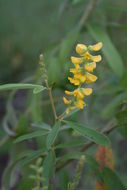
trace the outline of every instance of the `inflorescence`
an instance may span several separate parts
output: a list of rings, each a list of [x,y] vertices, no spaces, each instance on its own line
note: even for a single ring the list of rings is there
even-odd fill
[[[86,105],[84,101],[84,97],[90,95],[92,92],[92,88],[84,88],[83,86],[85,83],[88,84],[94,83],[97,79],[97,76],[91,74],[96,67],[96,63],[101,61],[101,55],[91,55],[91,52],[94,51],[99,51],[102,47],[102,43],[100,42],[94,45],[89,45],[88,47],[84,44],[78,44],[76,47],[76,51],[80,56],[81,57],[76,57],[72,56],[71,59],[72,63],[74,64],[74,68],[72,68],[71,67],[70,72],[73,73],[73,77],[68,77],[68,79],[70,82],[71,83],[77,87],[74,91],[71,91],[65,90],[65,94],[71,96],[72,96],[72,98],[68,100],[67,98],[63,97],[63,99],[64,103],[68,106],[66,110],[66,114],[69,114],[70,111],[76,109],[76,108],[81,109],[83,109],[85,105]]]

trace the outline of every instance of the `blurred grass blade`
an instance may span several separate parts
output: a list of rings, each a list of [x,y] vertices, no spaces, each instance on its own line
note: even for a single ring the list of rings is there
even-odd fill
[[[21,89],[35,89],[33,91],[34,93],[38,93],[43,90],[46,89],[46,88],[40,85],[29,84],[21,83],[17,84],[19,83],[16,83],[12,84],[8,84],[0,85],[0,91],[9,90],[18,89],[16,90]]]
[[[31,133],[23,135],[17,138],[14,142],[14,143],[18,143],[23,141],[26,140],[37,137],[47,135],[49,132],[41,130],[37,131],[35,131]]]
[[[114,173],[111,169],[107,168],[104,168],[102,172],[103,179],[106,186],[108,190],[113,190],[115,186],[115,190],[126,190],[126,189],[120,179],[115,173],[115,171]]]
[[[122,76],[124,70],[123,63],[122,59],[118,51],[115,47],[108,34],[103,28],[98,26],[92,25],[87,25],[88,30],[93,37],[96,41],[101,41],[103,43],[103,47],[102,50],[110,66],[116,75],[120,77]]]
[[[69,33],[63,41],[61,45],[60,52],[60,57],[59,57],[62,64],[65,64],[65,62],[72,48],[79,36],[79,29],[81,28],[77,27],[70,32]]]
[[[112,115],[116,110],[116,109],[119,105],[127,100],[127,93],[126,92],[122,92],[124,93],[121,93],[115,97],[108,103],[107,104],[102,111],[101,114],[104,118],[111,117]]]
[[[60,126],[60,122],[57,122],[53,127],[48,136],[47,137],[46,145],[48,150],[49,150],[51,146],[54,142],[58,133]]]
[[[75,130],[81,135],[89,139],[90,140],[91,140],[97,144],[102,144],[100,145],[108,146],[110,145],[110,141],[109,141],[108,137],[94,129],[90,128],[89,129],[86,125],[85,127],[85,124],[81,124],[73,122],[67,122],[67,124],[71,126],[71,128]]]

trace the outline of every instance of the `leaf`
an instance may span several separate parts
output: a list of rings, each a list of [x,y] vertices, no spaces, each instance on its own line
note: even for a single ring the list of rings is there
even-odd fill
[[[111,117],[111,116],[114,112],[115,110],[116,112],[116,108],[122,103],[126,100],[127,100],[127,93],[126,92],[122,92],[124,93],[121,93],[115,97],[106,105],[102,111],[102,113],[101,113],[104,118],[105,116],[105,118],[109,116]]]
[[[45,89],[46,88],[42,86],[38,86],[34,88],[33,93],[35,94],[39,93]]]
[[[47,88],[40,85],[29,84],[21,83],[17,84],[19,83],[15,83],[13,84],[8,84],[0,85],[0,91],[8,90],[19,89],[41,89],[41,91]]]
[[[85,154],[83,152],[75,151],[71,151],[71,152],[63,155],[63,156],[58,158],[57,161],[58,163],[59,161],[59,165],[60,164],[68,160],[70,160],[74,159],[75,160],[80,159],[81,156]]]
[[[34,122],[36,123],[32,123],[32,127],[36,127],[42,129],[50,131],[51,130],[51,126],[46,123],[42,122]]]
[[[32,151],[30,154],[27,154],[29,155],[20,162],[22,166],[26,165],[27,164],[33,160],[43,155],[46,155],[45,149],[40,149],[36,151]]]
[[[110,66],[116,75],[120,77],[122,76],[124,71],[123,62],[121,57],[118,51],[115,47],[108,34],[103,28],[96,25],[96,26],[92,24],[93,25],[87,25],[88,30],[93,37],[96,41],[101,41],[103,43],[103,47],[102,50]]]
[[[47,137],[46,144],[48,151],[54,142],[57,136],[60,126],[60,122],[57,122],[53,127],[48,136]]]
[[[115,172],[114,173],[111,169],[107,168],[104,168],[102,172],[102,176],[105,184],[106,185],[108,190],[113,190],[115,186],[115,190],[126,190],[125,186],[123,184],[120,179]]]
[[[66,148],[75,147],[80,146],[85,144],[85,141],[83,140],[71,140],[71,141],[63,143],[64,144],[58,144],[55,148],[55,149]]]
[[[23,141],[26,140],[37,137],[47,135],[49,132],[41,130],[37,130],[39,131],[35,131],[31,133],[23,135],[17,138],[16,139],[14,142],[14,143],[18,143]]]
[[[75,43],[79,36],[79,28],[78,27],[74,29],[70,32],[69,33],[63,41],[61,45],[60,52],[60,60],[62,64],[65,64],[65,62],[67,58],[70,51]]]
[[[47,186],[50,178],[53,176],[55,167],[55,155],[54,151],[49,151],[49,152],[45,158],[44,162],[43,163],[43,170],[42,174],[45,179],[44,184],[44,186]]]
[[[107,137],[103,134],[94,129],[90,128],[89,128],[85,126],[87,124],[81,124],[73,122],[68,122],[67,120],[68,125],[70,125],[72,129],[76,130],[79,134],[91,140],[97,144],[102,144],[100,145],[108,146],[110,145],[110,141],[109,141],[108,137]]]
[[[127,110],[119,112],[116,114],[117,124],[117,130],[121,133],[119,134],[123,135],[124,138],[127,138]]]

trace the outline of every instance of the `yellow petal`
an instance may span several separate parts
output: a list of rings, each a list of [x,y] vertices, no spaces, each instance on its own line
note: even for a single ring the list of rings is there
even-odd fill
[[[76,48],[76,52],[80,55],[84,54],[86,52],[87,48],[88,47],[84,44],[77,44]]]
[[[82,109],[83,109],[83,108],[85,104],[85,103],[82,99],[78,99],[76,103],[77,108]]]
[[[75,85],[79,85],[80,83],[80,81],[79,80],[74,78],[68,77],[68,79],[70,82],[71,83]]]
[[[70,71],[71,73],[75,74],[80,72],[81,71],[75,68],[71,68]]]
[[[83,91],[84,95],[88,96],[89,95],[92,93],[92,88],[84,88]]]
[[[74,57],[72,55],[71,59],[72,63],[76,64],[80,64],[84,61],[83,60],[82,58]]]
[[[72,101],[70,100],[68,100],[64,97],[63,96],[63,100],[66,105],[70,105]]]
[[[83,55],[85,60],[90,60],[91,58],[91,56],[88,52]]]
[[[93,71],[96,67],[96,63],[94,62],[90,62],[92,63],[86,63],[85,66],[85,70],[87,70],[89,72],[93,72]]]
[[[101,55],[97,55],[95,56],[91,56],[91,59],[95,62],[100,62],[102,59]]]
[[[79,99],[83,99],[84,98],[84,94],[82,93],[80,89],[79,90],[75,90],[73,94],[75,94],[73,95]]]
[[[102,42],[100,42],[94,45],[89,46],[88,48],[93,51],[99,51],[102,47],[103,43],[102,45]]]
[[[97,79],[98,78],[94,75],[89,73],[87,75],[86,83],[89,84],[95,82]]]
[[[65,94],[70,95],[72,95],[74,93],[66,90],[65,89]]]

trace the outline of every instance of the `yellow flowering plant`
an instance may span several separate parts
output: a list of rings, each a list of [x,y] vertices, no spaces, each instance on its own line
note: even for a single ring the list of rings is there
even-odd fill
[[[93,170],[94,172],[98,172],[98,177],[97,181],[95,185],[95,189],[101,186],[101,182],[105,188],[105,184],[102,173],[100,171],[100,167],[92,157],[87,155],[85,152],[87,149],[95,144],[101,145],[101,149],[99,149],[99,161],[100,161],[107,166],[109,165],[105,158],[101,157],[101,153],[106,152],[106,155],[109,151],[110,141],[106,135],[115,128],[114,124],[109,128],[101,132],[97,129],[88,127],[87,124],[81,124],[78,122],[73,122],[70,118],[69,120],[70,112],[76,109],[82,110],[86,104],[85,100],[86,96],[91,95],[93,91],[92,87],[89,86],[97,80],[97,77],[93,73],[96,68],[96,65],[102,60],[101,55],[95,53],[102,49],[102,44],[103,43],[99,42],[94,45],[77,44],[76,49],[77,57],[73,56],[71,57],[71,61],[73,66],[70,70],[70,75],[68,79],[74,89],[73,91],[65,90],[65,94],[63,98],[64,103],[67,107],[61,115],[57,113],[52,92],[53,87],[49,82],[48,74],[45,63],[44,57],[41,53],[39,61],[41,74],[43,81],[43,85],[39,84],[20,83],[18,84],[6,84],[0,86],[0,90],[9,90],[15,89],[11,95],[11,99],[13,97],[17,89],[32,89],[35,96],[39,94],[43,91],[48,92],[53,115],[54,117],[53,124],[49,124],[48,122],[37,123],[33,121],[33,124],[29,123],[30,126],[34,127],[34,130],[26,129],[25,132],[20,129],[20,122],[15,126],[15,130],[12,130],[8,124],[10,121],[8,117],[4,120],[5,125],[5,129],[8,133],[7,139],[12,138],[12,142],[16,144],[19,143],[24,143],[24,141],[29,141],[34,138],[39,144],[38,149],[22,152],[13,160],[11,167],[13,168],[18,161],[22,173],[27,169],[26,163],[28,165],[30,170],[27,171],[30,185],[27,190],[43,190],[56,189],[57,185],[54,183],[59,176],[59,172],[63,171],[64,166],[66,166],[74,160],[78,160],[77,166],[74,175],[73,180],[68,179],[65,189],[70,190],[76,190],[78,186],[82,173],[84,163],[88,164]],[[66,142],[62,135],[63,134],[70,135],[70,141]],[[3,187],[10,188],[9,177],[8,179],[8,183],[3,183]],[[39,103],[39,107],[34,110],[40,109],[40,99],[36,99]],[[30,109],[25,112],[25,116],[30,113]],[[112,153],[110,157],[105,156],[113,161]],[[64,180],[64,176],[62,172],[62,181]],[[89,140],[88,142],[84,141],[84,138]],[[62,188],[59,181],[59,188]],[[11,107],[11,115],[13,109]],[[74,150],[70,148],[74,146]],[[34,144],[35,140],[32,141]],[[77,140],[72,139],[76,138]],[[75,132],[75,136],[73,135]]]
[[[89,45],[88,47],[84,44],[79,44],[76,46],[76,50],[77,54],[79,54],[80,57],[76,57],[72,56],[71,58],[72,64],[73,62],[74,67],[70,69],[70,72],[73,73],[73,77],[68,77],[69,82],[76,86],[76,89],[73,91],[72,92],[67,90],[66,89],[65,94],[74,97],[69,100],[67,98],[63,97],[63,99],[64,103],[69,107],[66,110],[66,114],[69,114],[70,110],[73,110],[77,108],[79,109],[83,109],[86,104],[85,104],[84,100],[85,96],[89,96],[92,92],[92,88],[90,88],[84,87],[85,84],[89,84],[93,83],[97,80],[97,76],[96,76],[92,74],[94,70],[96,67],[96,63],[101,61],[101,55],[92,55],[91,52],[95,51],[95,52],[100,50],[102,47],[102,43],[100,42],[94,45]]]

